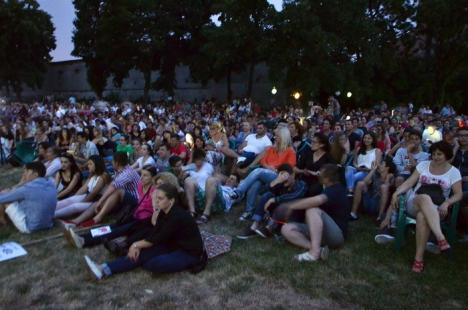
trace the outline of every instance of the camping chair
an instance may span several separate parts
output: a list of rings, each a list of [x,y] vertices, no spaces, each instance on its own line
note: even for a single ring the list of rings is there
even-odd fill
[[[8,160],[11,165],[16,166],[21,166],[27,163],[32,162],[37,157],[36,150],[36,146],[34,141],[30,140],[24,140],[16,142],[16,147],[10,156]]]
[[[406,209],[406,195],[400,195],[399,200],[399,207],[397,225],[395,239],[395,249],[399,251],[404,244],[407,230],[407,226],[411,224],[416,225],[416,220],[408,215]],[[441,227],[446,235],[448,243],[452,245],[456,242],[456,229],[457,221],[460,205],[459,203],[455,203],[449,211],[447,218],[441,222]]]

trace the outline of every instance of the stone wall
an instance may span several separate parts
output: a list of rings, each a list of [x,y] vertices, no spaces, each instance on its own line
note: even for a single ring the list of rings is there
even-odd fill
[[[67,61],[51,63],[45,76],[43,85],[41,89],[33,90],[26,87],[21,95],[27,99],[39,98],[45,95],[54,95],[65,98],[72,96],[79,98],[92,98],[96,97],[87,81],[86,74],[86,66],[84,62],[80,60]],[[179,100],[201,100],[212,97],[223,99],[227,97],[227,87],[225,79],[218,82],[211,80],[205,85],[196,82],[191,79],[189,67],[185,66],[178,66],[176,69],[176,81],[175,98]],[[104,92],[104,96],[115,93],[119,95],[122,100],[134,100],[143,96],[144,81],[143,74],[137,70],[132,70],[124,81],[121,88],[115,87],[110,77]],[[271,89],[273,85],[269,80],[268,75],[268,68],[263,64],[259,64],[255,70],[252,98],[256,101],[266,105],[278,100],[278,98],[284,97],[280,89],[274,99],[271,93]],[[241,97],[245,96],[247,88],[247,73],[232,75],[232,84],[233,97]],[[168,97],[164,92],[155,91],[151,91],[150,96],[152,100]],[[153,82],[157,77],[157,72],[153,72],[152,77]]]

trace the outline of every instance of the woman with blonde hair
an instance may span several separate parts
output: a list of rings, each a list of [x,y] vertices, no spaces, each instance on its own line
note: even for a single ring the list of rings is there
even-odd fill
[[[243,169],[239,169],[240,171],[245,172],[253,169],[234,191],[231,198],[236,200],[246,195],[246,205],[245,210],[240,219],[242,221],[250,218],[255,208],[255,201],[262,185],[268,184],[277,177],[277,168],[283,164],[288,164],[295,168],[296,164],[296,154],[292,146],[292,141],[290,132],[287,126],[280,126],[275,129],[275,142],[273,146],[266,148],[264,152],[259,154],[249,166]]]
[[[223,128],[221,124],[217,122],[213,123],[209,126],[209,130],[210,140],[214,143],[216,150],[217,151],[228,157],[234,158],[238,158],[239,156],[235,151],[230,148],[228,139],[226,134],[223,130]]]
[[[154,178],[154,184],[157,186],[164,183],[170,184],[176,187],[179,193],[182,192],[183,192],[183,188],[180,186],[177,178],[173,173],[167,172],[159,172]]]

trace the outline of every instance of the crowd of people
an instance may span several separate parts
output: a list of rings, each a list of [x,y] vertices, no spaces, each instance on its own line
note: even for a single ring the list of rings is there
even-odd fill
[[[92,104],[46,100],[32,104],[10,103],[0,107],[1,163],[21,164],[27,144],[35,160],[26,162],[21,182],[0,192],[0,224],[6,224],[7,216],[20,232],[27,233],[50,228],[57,222],[63,224],[65,237],[77,248],[102,244],[119,256],[116,260],[100,264],[85,256],[88,267],[98,279],[139,267],[155,272],[173,272],[183,270],[201,270],[206,265],[207,257],[199,227],[209,222],[214,215],[220,217],[237,205],[243,209],[238,220],[239,239],[280,237],[305,250],[294,258],[299,261],[310,262],[327,259],[330,250],[343,247],[348,235],[348,223],[368,213],[382,230],[374,239],[379,244],[393,241],[400,199],[403,194],[407,213],[416,220],[416,250],[412,271],[423,272],[425,251],[449,253],[452,247],[447,241],[441,226],[455,204],[460,203],[460,233],[467,233],[468,153],[468,123],[448,105],[435,112],[424,106],[416,112],[412,104],[390,110],[384,101],[369,109],[344,109],[336,98],[330,97],[325,107],[311,101],[305,109],[297,104],[265,110],[248,99],[238,99],[225,103],[210,100],[188,103],[158,101],[151,104],[110,104],[102,101]],[[113,221],[104,235],[80,234],[77,229],[100,226],[109,221]]]

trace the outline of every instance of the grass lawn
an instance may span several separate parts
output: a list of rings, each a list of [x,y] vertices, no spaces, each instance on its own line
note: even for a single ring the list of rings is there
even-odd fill
[[[453,261],[441,256],[427,254],[425,272],[419,276],[409,271],[414,249],[414,237],[410,236],[407,244],[401,252],[396,252],[391,245],[379,246],[373,240],[376,228],[370,219],[363,219],[350,224],[350,237],[343,249],[331,252],[329,259],[325,262],[299,264],[291,259],[302,250],[273,239],[265,240],[258,238],[245,241],[233,239],[231,252],[209,262],[207,269],[196,275],[186,272],[170,275],[153,275],[143,269],[115,276],[98,283],[90,280],[82,257],[86,253],[99,262],[111,259],[111,255],[102,247],[80,250],[69,247],[63,237],[27,247],[28,255],[14,260],[0,263],[0,308],[7,309],[32,308],[99,308],[103,309],[156,307],[165,308],[275,308],[328,309],[349,308],[384,309],[468,309],[468,269],[466,265],[468,254],[468,245],[457,245]],[[243,227],[237,220],[242,208],[236,207],[231,214],[215,217],[204,229],[219,234],[236,235]],[[58,228],[30,235],[21,235],[11,227],[0,227],[0,242],[15,241],[22,243],[60,233]],[[0,168],[0,189],[13,184],[19,180],[19,169]]]

